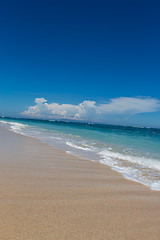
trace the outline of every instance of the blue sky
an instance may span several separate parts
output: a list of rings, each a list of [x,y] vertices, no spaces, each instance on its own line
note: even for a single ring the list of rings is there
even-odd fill
[[[29,106],[35,105],[35,98],[45,98],[50,103],[78,105],[84,101],[95,101],[97,106],[106,103],[110,99],[121,99],[122,97],[131,98],[139,99],[143,98],[160,99],[160,33],[159,28],[160,24],[159,9],[160,5],[159,1],[136,0],[132,1],[121,1],[117,0],[109,1],[89,1],[85,0],[77,1],[40,1],[31,0],[17,1],[9,1],[8,0],[0,2],[0,81],[1,85],[0,90],[0,112],[4,113],[9,116],[19,116],[19,114],[27,110]],[[148,112],[135,112],[128,117],[128,112],[124,112],[121,116],[113,114],[107,118],[105,122],[110,121],[116,118],[120,120],[114,123],[127,124],[148,125],[159,126],[160,112],[157,105]]]

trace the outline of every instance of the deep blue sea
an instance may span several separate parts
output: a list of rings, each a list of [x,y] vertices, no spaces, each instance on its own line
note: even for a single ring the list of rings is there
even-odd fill
[[[150,187],[151,189],[160,191],[160,129],[120,126],[96,124],[90,123],[83,123],[59,121],[37,120],[11,119],[7,118],[0,118],[0,125],[4,126],[17,133],[37,138],[46,143],[56,148],[64,149],[68,153],[78,156],[110,166],[113,169],[121,173],[125,178],[139,182]]]

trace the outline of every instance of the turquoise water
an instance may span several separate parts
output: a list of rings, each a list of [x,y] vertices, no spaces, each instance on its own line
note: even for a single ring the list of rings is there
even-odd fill
[[[0,120],[0,125],[4,126],[17,133],[38,138],[43,142],[45,142],[54,147],[63,149],[67,152],[87,159],[100,162],[109,166],[115,170],[122,173],[124,177],[141,183],[148,186],[152,189],[156,190],[160,190],[160,129],[131,127],[121,126],[106,125],[87,123],[80,123],[36,120],[10,119],[4,118]]]

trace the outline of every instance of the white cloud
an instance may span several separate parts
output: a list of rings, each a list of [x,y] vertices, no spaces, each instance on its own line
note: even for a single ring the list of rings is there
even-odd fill
[[[108,100],[107,102],[102,104],[98,104],[94,101],[84,101],[77,105],[69,104],[47,103],[47,100],[43,98],[36,98],[35,101],[36,105],[28,107],[28,110],[24,111],[22,114],[26,116],[34,118],[57,119],[72,119],[77,120],[75,119],[90,121],[103,122],[107,122],[107,119],[114,117],[120,118],[123,117],[130,116],[135,114],[160,111],[160,100],[151,98],[137,98],[119,97],[121,98],[116,98]]]

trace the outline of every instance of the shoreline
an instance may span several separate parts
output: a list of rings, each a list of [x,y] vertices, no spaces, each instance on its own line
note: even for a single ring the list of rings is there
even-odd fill
[[[0,224],[0,237],[5,240],[16,239],[20,240],[25,239],[54,239],[58,240],[69,239],[85,239],[92,240],[107,239],[149,239],[158,240],[160,233],[160,192],[152,190],[148,187],[134,181],[125,179],[121,174],[111,169],[106,165],[74,156],[65,152],[65,151],[53,148],[46,143],[42,143],[40,140],[12,132],[5,128],[0,127],[0,182],[1,186],[0,209],[1,213]]]
[[[105,148],[101,147],[101,143],[96,149],[92,146],[96,143],[85,143],[84,145],[82,140],[74,143],[71,139],[67,139],[58,136],[53,138],[51,133],[51,135],[47,133],[47,138],[44,133],[43,137],[43,130],[42,133],[40,128],[38,131],[38,136],[36,131],[31,127],[30,131],[27,130],[27,127],[30,127],[27,122],[9,122],[1,121],[3,126],[17,134],[27,136],[39,140],[43,143],[47,144],[53,148],[61,150],[66,153],[70,154],[79,158],[85,159],[90,161],[94,161],[106,165],[113,170],[121,174],[125,179],[133,181],[141,184],[148,187],[153,190],[160,191],[160,181],[158,180],[160,176],[159,167],[159,161],[157,162],[157,156],[152,158],[146,158],[143,156],[139,156],[135,153],[136,154],[126,154],[128,150],[123,148],[124,154],[122,154],[121,151],[118,151],[113,148],[106,145]],[[150,154],[146,148],[146,155]],[[79,149],[85,150],[85,152],[80,150]],[[156,174],[158,169],[158,175]],[[88,147],[85,149],[84,146]],[[155,166],[155,161],[157,164]]]

